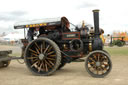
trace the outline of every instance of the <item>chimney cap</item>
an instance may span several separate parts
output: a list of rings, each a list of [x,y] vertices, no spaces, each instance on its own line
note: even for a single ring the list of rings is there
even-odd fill
[[[94,12],[99,12],[100,10],[99,9],[95,9],[95,10],[92,11]]]

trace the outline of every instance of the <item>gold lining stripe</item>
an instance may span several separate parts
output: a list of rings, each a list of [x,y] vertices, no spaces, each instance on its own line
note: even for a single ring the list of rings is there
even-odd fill
[[[33,27],[31,24],[29,27]]]
[[[44,27],[45,26],[48,24],[44,23]]]
[[[26,25],[26,28],[30,27],[28,26],[30,25]]]
[[[43,24],[40,24],[40,26],[43,26]]]
[[[48,24],[46,23],[42,23],[40,24],[36,24],[26,25],[26,28],[33,27],[45,26]]]
[[[33,28],[34,27],[37,25],[33,24]]]

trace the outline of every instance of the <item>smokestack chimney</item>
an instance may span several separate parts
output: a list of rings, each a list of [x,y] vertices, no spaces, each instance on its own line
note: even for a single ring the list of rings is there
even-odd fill
[[[99,10],[97,9],[95,10],[93,10],[94,22],[95,33],[95,37],[99,37],[100,33],[99,28]]]

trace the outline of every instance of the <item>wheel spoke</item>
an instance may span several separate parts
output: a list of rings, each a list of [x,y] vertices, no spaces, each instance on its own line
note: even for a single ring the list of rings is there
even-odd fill
[[[98,61],[100,61],[99,57],[100,59],[100,54],[98,54],[97,58],[98,56]]]
[[[39,60],[37,65],[39,66],[41,61]]]
[[[51,68],[53,67],[45,60],[46,64]]]
[[[97,73],[98,75],[99,73],[99,67],[96,69]]]
[[[108,59],[104,58],[105,59],[101,62],[108,62]]]
[[[106,71],[108,70],[106,68],[101,66],[102,69]]]
[[[93,60],[90,56],[89,58],[90,60],[94,62],[96,61],[94,60]]]
[[[94,65],[90,67],[88,67],[89,69],[93,68],[93,72],[94,70],[95,72],[96,66]]]
[[[43,48],[41,43],[41,53],[43,53]]]
[[[33,62],[38,61],[38,58],[37,58],[33,60],[34,59],[30,60]]]
[[[38,56],[37,54],[31,53],[31,55]]]
[[[43,45],[42,50],[45,49],[45,41],[43,41]]]
[[[103,63],[103,65],[108,66],[108,64]]]
[[[102,75],[104,73],[102,67],[101,69]]]
[[[34,65],[36,68],[36,65],[38,62],[39,61],[35,62],[35,63],[31,65],[31,69]]]
[[[44,51],[44,55],[50,46],[49,44],[45,50]]]
[[[42,63],[42,67],[45,72],[45,66],[43,61]]]
[[[46,63],[45,61],[46,72],[48,72],[48,68]]]
[[[50,52],[46,55],[49,55],[55,52],[53,51],[51,52]]]
[[[40,54],[39,50],[35,47],[36,50],[38,54]]]
[[[97,58],[96,55],[93,54],[94,57],[97,62]]]
[[[52,60],[56,60],[53,58],[47,58],[45,59]]]
[[[57,55],[49,55],[49,57],[55,57]]]
[[[54,63],[49,60],[49,62],[53,67],[54,65]]]
[[[105,56],[101,54],[101,58],[100,61],[104,62]]]
[[[102,62],[103,65],[108,66],[110,65],[103,63]]]
[[[38,54],[38,53],[30,48],[29,47],[29,51],[30,51],[34,53]]]
[[[38,49],[39,51],[40,49],[36,42],[35,43],[35,44]]]
[[[88,64],[95,64],[95,62],[88,62]]]
[[[40,72],[41,68],[43,64],[44,63],[41,63],[38,69],[38,72]]]
[[[96,65],[94,63],[92,67],[95,69],[96,69]]]
[[[50,46],[47,52],[48,52],[54,47]]]

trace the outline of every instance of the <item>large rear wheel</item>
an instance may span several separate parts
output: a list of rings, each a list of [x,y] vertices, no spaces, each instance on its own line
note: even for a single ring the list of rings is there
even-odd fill
[[[47,38],[40,38],[38,39],[37,39],[31,42],[27,47],[25,51],[25,62],[27,66],[31,72],[37,75],[45,76],[53,74],[56,70],[60,64],[61,60],[61,55],[60,50],[56,43],[53,41]]]
[[[58,68],[58,70],[59,70],[65,66],[66,64],[66,59],[63,57],[62,56],[61,63]]]

